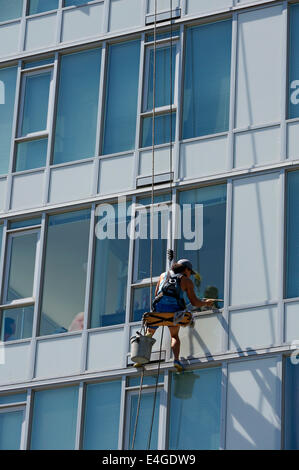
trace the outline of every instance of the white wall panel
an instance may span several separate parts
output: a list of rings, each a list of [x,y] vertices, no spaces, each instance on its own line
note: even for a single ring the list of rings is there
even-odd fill
[[[285,304],[285,341],[287,342],[291,342],[296,340],[299,341],[299,302],[289,303]]]
[[[180,177],[188,179],[189,178],[199,177],[222,173],[227,169],[227,137],[223,136],[214,138],[188,142],[181,144],[180,157]]]
[[[122,156],[102,159],[100,162],[99,189],[99,194],[109,194],[123,191],[128,190],[133,188],[134,180],[134,154]]]
[[[85,163],[70,165],[71,166],[52,168],[51,173],[49,195],[49,203],[56,203],[82,199],[91,196],[93,166],[93,162],[87,162]]]
[[[280,392],[281,382],[278,376],[277,358],[264,359],[234,363],[228,366],[227,414],[226,449],[241,450],[261,450],[280,449]]]
[[[12,189],[11,201],[10,208],[16,210],[28,208],[39,207],[42,203],[43,192],[44,184],[44,173],[42,170],[41,172],[27,173],[13,176]]]
[[[5,200],[6,194],[6,186],[7,188],[6,178],[0,180],[0,211],[3,211],[4,209]]]
[[[285,73],[283,66],[283,44],[286,39],[283,35],[283,25],[282,6],[278,5],[239,14],[238,33],[237,75],[236,86],[236,119],[235,126],[239,128],[262,123],[280,121],[281,115],[281,94],[282,74]]]
[[[31,50],[38,49],[55,44],[56,40],[56,28],[57,14],[53,13],[45,16],[41,16],[33,18],[28,19],[26,25],[26,29],[25,50]]]
[[[4,364],[0,363],[0,384],[6,384],[25,381],[28,377],[29,368],[30,352],[30,342],[28,343],[10,344],[6,343],[4,347]]]
[[[82,339],[81,335],[75,335],[73,336],[64,336],[60,338],[50,338],[38,340],[37,345],[35,369],[35,377],[40,378],[61,377],[71,375],[80,372],[81,348]]]
[[[247,168],[276,162],[280,160],[280,126],[270,128],[260,129],[252,131],[235,134],[235,143],[234,168],[246,167]]]
[[[186,0],[187,6],[187,14],[200,14],[213,11],[221,10],[232,6],[233,4],[233,0]]]
[[[20,22],[16,23],[11,23],[4,25],[0,26],[0,56],[5,56],[17,53],[18,52],[19,44]]]
[[[170,147],[164,147],[162,148],[155,149],[154,164],[155,174],[170,172]],[[139,163],[139,176],[152,176],[152,150],[148,150],[140,152]]]
[[[293,159],[298,160],[299,158],[299,122],[292,122],[294,123],[289,123],[287,127],[288,131],[287,132],[288,137],[287,144],[287,155],[289,159]]]
[[[239,311],[230,311],[229,336],[229,349],[232,350],[239,349],[243,350],[247,348],[252,349],[263,347],[270,347],[270,346],[279,344],[278,321],[278,312],[277,305],[257,308],[247,309]]]
[[[234,181],[233,188],[232,227],[231,282],[231,305],[237,305],[252,304],[277,299],[278,293],[279,240],[279,233],[281,221],[279,219],[279,173],[254,176]]]
[[[100,3],[102,4],[88,5],[82,7],[63,11],[62,34],[61,41],[70,41],[82,38],[95,36],[103,32],[103,23],[104,3]]]
[[[222,320],[222,314],[209,314],[209,315],[196,318],[194,328],[190,328],[188,327],[180,329],[181,349],[181,356],[187,359],[188,358],[199,357],[205,355],[212,355],[221,352],[222,348],[222,335],[223,331]]]
[[[109,31],[115,31],[141,26],[144,22],[141,23],[142,6],[142,2],[139,0],[111,0],[110,4],[109,27]]]
[[[170,0],[157,0],[157,12],[164,11],[170,11],[171,7],[170,9],[171,5]],[[148,7],[147,12],[153,14],[155,11],[155,0],[148,0]],[[174,9],[180,6],[180,0],[172,0],[172,9]],[[200,0],[196,0],[198,1]]]
[[[89,333],[88,345],[87,368],[88,371],[111,370],[111,369],[122,368],[125,362],[124,351],[124,331],[122,327],[118,329],[114,329],[99,331],[93,333]]]

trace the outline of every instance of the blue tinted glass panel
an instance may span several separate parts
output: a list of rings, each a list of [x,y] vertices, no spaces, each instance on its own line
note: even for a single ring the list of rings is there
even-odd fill
[[[65,7],[70,6],[78,6],[88,3],[89,0],[64,0],[64,5]]]
[[[29,15],[31,15],[57,9],[58,7],[59,0],[30,0],[29,5]]]
[[[0,228],[0,262],[1,264],[2,250],[2,244],[3,230],[3,226],[1,223]]]
[[[151,307],[150,296],[150,286],[139,288],[133,290],[132,309],[132,321],[134,322],[141,321],[144,313],[150,311]],[[155,284],[152,289],[152,301],[155,296]]]
[[[54,63],[54,58],[48,58],[50,59],[45,59],[37,61],[26,62],[23,66],[24,69],[32,68],[34,67],[38,67],[46,65],[49,65]]]
[[[183,139],[226,131],[228,129],[229,119],[230,79],[231,55],[231,20],[194,27],[187,30],[186,45],[185,77],[184,82],[183,123]]]
[[[169,38],[174,37],[178,37],[180,33],[179,30],[175,30],[174,32],[173,30],[171,35],[170,31],[162,33],[157,33],[156,36],[156,40],[165,39],[169,37]],[[154,34],[150,34],[146,36],[146,42],[150,42],[154,41]]]
[[[155,117],[155,131],[154,129],[155,137],[155,145],[159,145],[161,144],[168,143],[175,140],[176,112],[171,114],[160,115]],[[152,146],[153,122],[153,117],[148,117],[143,119],[142,143],[142,147],[147,147]]]
[[[0,405],[7,404],[25,402],[27,398],[27,397],[26,393],[20,393],[18,394],[8,395],[0,396]]]
[[[41,224],[41,218],[36,218],[32,219],[29,219],[12,222],[9,225],[9,229],[15,229],[19,228],[32,226]]]
[[[35,140],[27,142],[18,143],[17,146],[16,167],[15,171],[19,171],[37,168],[42,167],[46,165],[47,152],[48,138],[43,138],[45,139]]]
[[[292,450],[299,450],[299,369],[298,364],[292,363],[290,358],[286,358],[285,363],[285,449]]]
[[[163,46],[156,49],[156,62],[155,66],[156,70],[156,79],[155,108],[170,105],[174,100],[174,89],[175,67],[176,46],[172,46],[172,58],[170,52],[170,46]],[[153,94],[154,60],[154,49],[150,49],[149,66],[149,76],[147,93],[145,107],[146,111],[153,109]],[[172,87],[170,87],[171,81],[172,83]]]
[[[195,290],[198,296],[208,298],[216,298],[223,299],[224,291],[224,269],[225,247],[226,215],[226,185],[217,185],[180,193],[181,219],[181,238],[178,239],[177,246],[177,259],[190,259],[193,265],[193,269],[201,275],[201,283],[192,278],[195,284]],[[223,303],[217,306],[223,307]],[[191,242],[191,246],[187,245]]]
[[[287,298],[295,297],[299,297],[299,213],[298,209],[299,205],[299,171],[288,173],[287,213],[287,261],[286,292]]]
[[[221,368],[214,368],[209,370],[189,371],[182,374],[173,374],[171,388],[170,418],[169,441],[169,449],[178,450],[185,450],[189,449],[200,450],[209,450],[218,449],[220,445],[221,391]]]
[[[76,425],[77,419],[78,395],[78,387],[68,387],[60,389],[35,392],[34,397],[33,416],[31,442],[31,449],[44,450],[72,450],[75,446]]]
[[[91,323],[92,328],[123,323],[125,322],[126,299],[129,247],[129,238],[127,235],[127,228],[130,220],[126,213],[126,208],[124,204],[121,214],[121,205],[116,206],[111,206],[115,210],[110,216],[105,212],[98,213],[99,217],[97,221],[96,232],[96,247],[93,289],[92,314]],[[113,232],[109,235],[108,228],[111,223],[115,230],[115,237]],[[102,237],[103,232],[107,232],[106,239]],[[114,220],[114,213],[116,218]]]
[[[47,126],[48,105],[49,97],[49,90],[51,77],[51,73],[47,72],[38,74],[30,75],[26,76],[25,96],[22,129],[22,135],[26,135],[38,131],[46,130]]]
[[[156,383],[157,377],[152,375],[150,376],[144,376],[143,381],[143,385],[156,385]],[[135,386],[139,386],[140,384],[140,376],[136,377],[130,377],[128,380],[128,386],[132,387]],[[164,374],[162,373],[163,374],[160,373],[158,381],[158,383],[163,383],[164,378]]]
[[[54,163],[62,163],[87,158],[94,157],[95,153],[97,124],[98,97],[101,61],[101,49],[96,49],[63,56],[61,63],[58,103],[54,151]]]
[[[23,0],[0,0],[0,22],[2,22],[18,18],[22,16],[23,2]]]
[[[14,110],[15,92],[16,87],[17,67],[10,67],[12,68],[1,69],[0,72],[0,174],[4,174],[8,172],[10,157],[12,130]],[[0,11],[1,13],[1,6]]]
[[[158,195],[154,194],[154,204],[166,202],[170,202],[171,200],[171,195],[168,193],[164,194],[160,194]],[[147,197],[144,197],[140,198],[137,200],[138,204],[143,205],[150,205],[152,201],[151,195]]]
[[[288,118],[295,118],[299,117],[299,4],[290,6],[290,39],[289,52],[290,56],[289,61],[289,114]]]
[[[139,69],[140,42],[138,41],[129,42],[113,45],[109,48],[108,71],[107,79],[106,100],[104,138],[103,154],[107,154],[119,152],[133,149],[135,145],[136,125],[138,89]]]
[[[152,417],[154,402],[154,393],[147,393],[143,392],[141,398],[139,415],[138,422],[143,424],[138,426],[135,439],[134,450],[146,450],[148,446],[148,442]],[[151,442],[150,449],[157,449],[158,437],[159,410],[160,402],[160,391],[157,395],[155,407],[155,413],[152,431]],[[128,448],[131,449],[131,445],[133,438],[136,416],[138,400],[138,395],[133,395],[131,402],[130,419],[129,444]]]
[[[83,330],[86,277],[89,239],[90,211],[85,209],[84,211],[72,212],[49,217],[46,251],[44,282],[40,331],[40,335],[46,335],[71,331]]]
[[[32,337],[32,330],[34,310],[34,306],[27,306],[18,308],[4,310],[2,311],[1,330],[1,341],[5,342],[28,338]]]
[[[20,448],[21,434],[24,410],[19,411],[15,411],[0,413],[0,450],[19,450]]]
[[[21,235],[12,237],[10,260],[9,269],[8,284],[6,300],[11,301],[23,298],[28,298],[33,296],[33,287],[35,263],[36,247],[38,236],[37,232],[33,233],[28,232]]]
[[[119,422],[120,412],[121,390],[121,381],[116,381],[98,384],[87,385],[85,417],[84,438],[84,449],[105,450],[118,448]]]

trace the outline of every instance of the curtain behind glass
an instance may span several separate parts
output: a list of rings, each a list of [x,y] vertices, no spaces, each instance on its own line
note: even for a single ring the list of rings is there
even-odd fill
[[[229,123],[230,74],[231,62],[231,20],[227,20],[211,24],[194,27],[187,29],[184,92],[183,115],[183,126],[182,133],[184,139],[227,131]]]

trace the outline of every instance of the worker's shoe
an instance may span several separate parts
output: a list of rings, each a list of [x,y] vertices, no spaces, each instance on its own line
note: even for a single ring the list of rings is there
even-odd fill
[[[184,371],[185,369],[182,363],[178,360],[174,360],[174,366],[177,372],[180,373]]]

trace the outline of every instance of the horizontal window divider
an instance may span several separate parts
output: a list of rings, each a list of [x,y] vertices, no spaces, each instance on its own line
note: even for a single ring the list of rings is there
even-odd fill
[[[23,402],[18,402],[3,404],[0,405],[0,411],[4,409],[7,409],[21,407],[19,408],[26,406],[27,402],[25,401]],[[0,395],[0,399],[1,397],[3,395]]]
[[[16,300],[15,300],[9,303],[0,305],[0,309],[3,310],[11,309],[16,308],[20,308],[28,306],[34,305],[35,301],[35,300],[33,297],[31,298]]]
[[[242,128],[236,128],[231,131],[235,134],[244,133],[251,131],[257,130],[261,130],[265,128],[278,127],[280,127],[282,123],[277,121],[273,122],[270,122],[254,125],[247,126]]]
[[[233,306],[229,306],[228,309],[230,311],[253,309],[259,308],[261,307],[274,306],[278,305],[279,301],[280,300],[272,300],[270,301],[257,303],[255,304],[241,305]]]
[[[47,138],[49,134],[48,131],[42,131],[40,132],[35,132],[31,134],[29,134],[25,136],[17,137],[15,138],[15,142],[18,143],[27,142],[41,139],[42,138]]]
[[[163,148],[167,148],[174,147],[175,143],[173,142],[171,143],[167,143],[155,145],[154,148],[154,149],[155,151]],[[151,150],[153,149],[153,147],[151,146],[147,147],[142,147],[138,150],[141,152]]]
[[[12,345],[26,344],[30,345],[31,343],[32,338],[25,338],[21,339],[8,341],[6,341],[2,344],[6,345],[3,347],[14,346]]]
[[[126,391],[134,391],[138,392],[140,388],[140,385],[136,386],[126,386]],[[154,390],[155,388],[155,384],[151,385],[144,385],[142,386],[142,390]],[[164,382],[158,382],[158,388],[160,389],[164,387]]]
[[[160,206],[164,206],[165,205],[169,206],[171,205],[171,201],[169,199],[168,201],[160,202],[152,204],[144,204],[137,202],[135,203],[135,207],[136,211],[138,211],[138,207],[149,209],[152,207],[157,208]]]
[[[60,163],[56,164],[52,164],[50,165],[50,169],[54,168],[67,167],[87,163],[94,162],[95,159],[99,157],[87,157],[89,158],[73,161]]]
[[[175,105],[171,106],[172,105],[160,107],[159,108],[155,108],[155,117],[167,114],[172,113],[172,114],[176,112],[177,108]],[[153,117],[154,111],[152,110],[148,110],[150,111],[145,111],[141,113],[140,114],[142,118],[149,117]]]
[[[100,161],[101,160],[103,159],[116,157],[127,156],[134,154],[136,150],[135,151],[135,147],[134,149],[127,151],[120,152],[111,154],[103,154],[99,156]]]
[[[170,36],[166,38],[156,40],[156,45],[160,45],[160,44],[162,45],[166,44],[167,45],[171,43],[175,43],[175,41],[179,41],[180,40],[179,31],[178,32],[178,36],[174,36],[171,38]],[[155,44],[155,42],[153,41],[148,41],[150,42],[145,42],[145,47],[152,46],[154,46]],[[158,32],[157,34],[159,34]]]
[[[45,70],[52,69],[54,66],[54,62],[50,64],[41,65],[34,67],[34,66],[29,68],[25,68],[21,69],[21,73],[24,74],[35,72],[43,71]],[[43,60],[43,59],[44,58],[40,59]],[[45,59],[46,61],[46,58]]]
[[[122,324],[112,325],[108,325],[100,327],[92,328],[88,328],[87,330],[88,334],[96,332],[111,330],[124,329],[124,327],[127,325],[124,323],[120,323]]]
[[[79,330],[77,331],[69,331],[61,333],[47,335],[37,336],[36,339],[37,342],[52,339],[58,339],[64,337],[76,336],[81,335],[83,330]]]
[[[16,24],[21,22],[21,19],[23,18],[20,17],[16,19],[7,20],[7,21],[0,22],[0,27],[7,25],[13,24],[16,23]]]
[[[299,122],[299,117],[295,117],[297,118],[287,119],[286,120],[286,124],[289,124]]]
[[[202,136],[194,137],[189,139],[185,139],[178,142],[181,144],[183,144],[190,143],[198,141],[209,140],[219,137],[228,136],[229,132],[230,131],[226,131],[224,132],[223,132],[212,134]]]
[[[293,303],[299,302],[299,297],[294,297],[296,298],[289,298],[283,299],[283,302],[284,304]]]
[[[131,284],[132,289],[133,288],[144,287],[150,287],[151,281],[150,279],[144,279],[146,280],[138,281],[137,281]],[[153,283],[156,282],[158,282],[159,278],[159,276],[155,277],[153,277]]]
[[[15,233],[27,231],[38,229],[42,228],[41,227],[41,224],[35,224],[37,225],[26,226],[28,227],[23,227],[12,229],[7,229],[7,233]],[[15,222],[14,220],[13,222]]]
[[[53,15],[54,12],[57,13],[59,9],[57,8],[58,9],[54,9],[38,13],[29,15],[26,15],[26,20],[34,19],[39,17],[50,16],[48,15]]]
[[[43,172],[46,168],[45,166],[41,167],[27,170],[23,170],[11,172],[13,177],[22,175],[29,174],[39,173]]]

